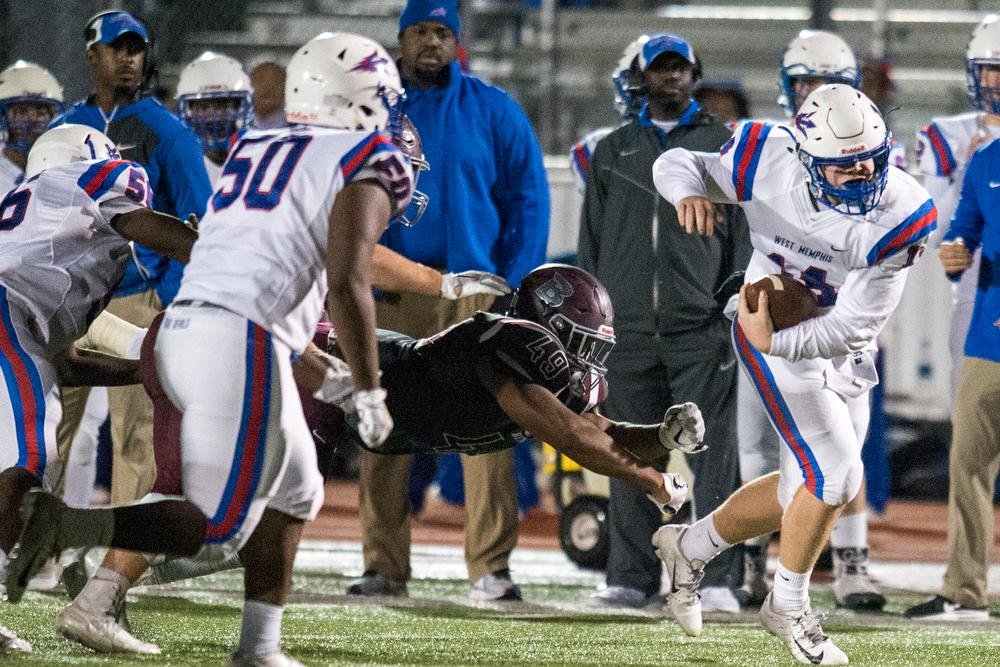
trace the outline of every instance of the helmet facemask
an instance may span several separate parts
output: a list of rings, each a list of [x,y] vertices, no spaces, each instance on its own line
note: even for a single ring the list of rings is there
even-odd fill
[[[0,142],[16,151],[27,155],[33,144],[45,131],[52,119],[66,108],[62,102],[54,99],[29,96],[21,96],[0,100]]]
[[[985,86],[982,81],[982,70],[986,67],[1000,67],[1000,58],[992,59],[973,59],[966,62],[967,91],[971,102],[976,108],[991,114],[1000,115],[1000,86]]]
[[[822,158],[813,156],[800,149],[799,157],[809,174],[811,192],[816,199],[825,205],[839,212],[850,215],[863,215],[874,209],[879,203],[887,183],[891,134],[880,146],[872,150],[839,158]],[[870,179],[851,181],[839,187],[829,182],[824,173],[823,167],[830,166],[847,167],[871,159],[875,165]]]
[[[410,228],[417,223],[424,213],[429,202],[429,197],[424,193],[416,189],[418,185],[419,176],[422,171],[430,171],[430,166],[424,155],[420,135],[414,124],[401,110],[401,105],[404,95],[399,95],[397,104],[389,107],[389,121],[387,129],[391,136],[394,144],[408,157],[411,163],[413,175],[413,186],[414,190],[409,204],[406,210],[401,212],[391,219],[390,223],[399,223]]]
[[[191,95],[178,96],[178,113],[182,121],[198,136],[204,150],[221,151],[226,152],[234,135],[249,124],[253,111],[252,95],[246,91],[228,91]]]

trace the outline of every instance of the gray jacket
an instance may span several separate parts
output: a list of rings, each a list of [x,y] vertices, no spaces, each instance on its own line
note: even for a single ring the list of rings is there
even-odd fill
[[[685,114],[679,125],[666,134],[644,115],[615,130],[597,144],[591,163],[581,221],[578,251],[580,266],[596,275],[609,290],[615,312],[615,328],[621,342],[653,336],[673,336],[704,331],[722,331],[725,323],[712,294],[733,271],[746,268],[751,252],[748,227],[741,211],[735,206],[720,206],[726,222],[710,237],[686,234],[678,223],[674,207],[656,193],[652,180],[652,163],[665,151],[676,146],[701,151],[716,151],[732,133],[714,117],[695,107]]]

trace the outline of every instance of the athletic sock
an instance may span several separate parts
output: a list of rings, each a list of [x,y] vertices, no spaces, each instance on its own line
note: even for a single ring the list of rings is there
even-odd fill
[[[706,563],[717,555],[731,546],[728,542],[721,538],[714,524],[714,514],[711,514],[689,526],[681,538],[679,546],[683,555],[690,560],[697,560]]]
[[[803,610],[808,603],[808,588],[812,570],[802,573],[796,573],[786,568],[779,560],[774,578],[774,585],[771,602],[772,609],[781,613],[790,614]]]
[[[284,607],[255,600],[246,600],[244,603],[239,647],[237,652],[244,656],[257,656],[279,651],[282,619]]]
[[[836,549],[847,548],[867,548],[867,511],[862,511],[851,515],[842,515],[835,524],[831,534],[830,543],[832,548]]]

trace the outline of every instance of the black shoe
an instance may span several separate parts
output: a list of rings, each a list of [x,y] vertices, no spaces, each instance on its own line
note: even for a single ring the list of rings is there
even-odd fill
[[[952,621],[965,622],[983,622],[989,620],[989,613],[987,607],[967,607],[957,604],[939,594],[922,603],[909,608],[904,612],[904,616],[910,619],[915,620]]]
[[[408,597],[406,582],[398,582],[387,578],[371,569],[363,573],[362,577],[349,584],[346,590],[347,595],[369,597],[373,596],[392,597]]]

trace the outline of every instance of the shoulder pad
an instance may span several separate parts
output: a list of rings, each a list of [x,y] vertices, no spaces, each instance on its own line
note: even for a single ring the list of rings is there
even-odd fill
[[[405,211],[414,190],[412,167],[410,161],[392,141],[387,133],[376,131],[366,136],[357,144],[344,154],[340,161],[340,165],[345,185],[355,180],[374,178],[387,190],[393,200],[395,214]]]
[[[558,395],[570,381],[569,362],[563,346],[549,330],[531,321],[509,318],[499,318],[478,337],[482,353],[489,356],[495,369],[504,375],[531,384],[540,384]]]
[[[886,268],[904,268],[913,264],[921,252],[918,248],[924,244],[932,232],[936,229],[937,211],[932,199],[928,199],[911,214],[881,237],[868,252],[866,259],[869,266],[880,265]],[[899,258],[888,261],[898,254]],[[901,252],[914,246],[917,248]]]

